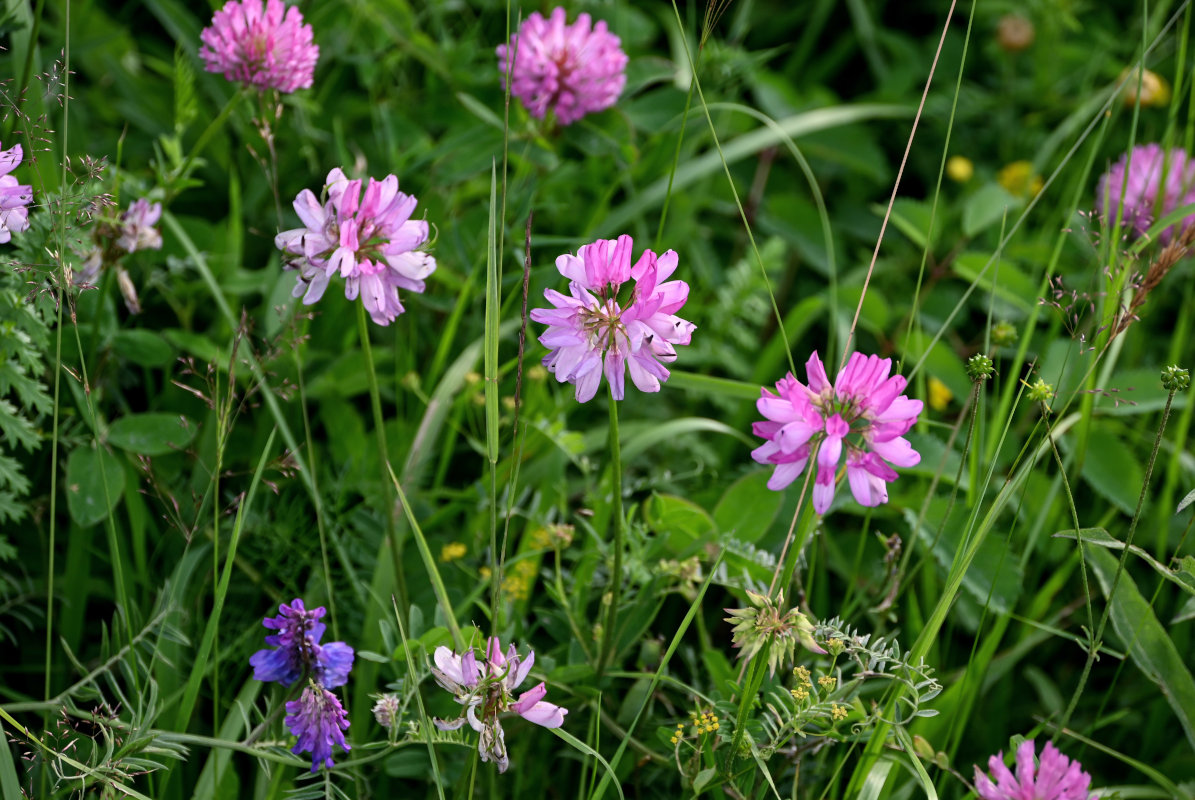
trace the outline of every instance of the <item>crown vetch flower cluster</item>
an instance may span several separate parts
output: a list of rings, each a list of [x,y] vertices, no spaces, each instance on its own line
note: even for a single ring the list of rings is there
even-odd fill
[[[565,254],[556,259],[557,270],[570,281],[570,297],[548,288],[544,296],[555,308],[531,310],[530,318],[549,327],[538,340],[551,350],[542,362],[558,381],[574,383],[576,399],[582,403],[594,398],[604,370],[615,400],[623,400],[626,369],[641,392],[656,392],[670,374],[664,364],[676,360],[675,345],[688,345],[695,325],[675,315],[688,300],[689,288],[685,281],[667,281],[678,265],[678,256],[672,249],[657,257],[653,251],[647,249],[632,267],[632,237],[623,234],[616,240],[600,240],[581,247],[576,256]],[[628,279],[636,282],[625,309],[618,302],[619,289]]]
[[[1143,235],[1155,221],[1181,207],[1195,202],[1195,163],[1182,148],[1172,148],[1169,153],[1157,144],[1148,144],[1133,148],[1132,152],[1124,154],[1099,180],[1097,187],[1096,208],[1108,224],[1113,221],[1123,193],[1123,222],[1137,236]],[[1188,226],[1195,225],[1195,213],[1183,219],[1178,225],[1168,227],[1158,237],[1164,245]]]
[[[465,706],[464,715],[454,720],[434,719],[434,724],[442,730],[456,730],[466,723],[480,734],[479,751],[483,762],[495,762],[501,774],[510,766],[499,716],[503,712],[514,712],[531,722],[549,728],[559,728],[568,710],[543,700],[547,690],[543,682],[524,692],[515,700],[512,694],[525,680],[534,663],[534,652],[529,652],[525,660],[519,657],[513,645],[503,655],[498,637],[489,639],[485,662],[479,662],[471,648],[459,655],[444,646],[438,647],[433,654],[435,665],[431,671],[439,686],[453,693],[457,702]]]
[[[288,7],[280,0],[229,0],[214,16],[211,24],[201,32],[202,43],[199,53],[205,64],[205,71],[223,73],[225,78],[264,90],[273,89],[286,93],[311,86],[320,48],[313,43],[313,33],[310,25],[303,24],[302,14],[297,7]]]
[[[362,180],[349,180],[339,167],[329,171],[325,187],[327,200],[322,204],[309,189],[301,190],[293,205],[304,227],[285,231],[275,237],[276,246],[292,257],[285,266],[301,271],[293,295],[309,305],[319,301],[336,272],[345,278],[345,298],[356,301],[358,295],[375,323],[386,326],[405,310],[399,298],[399,288],[421,293],[425,290],[424,279],[436,269],[436,261],[430,254],[416,250],[428,241],[429,229],[427,221],[410,219],[417,203],[416,197],[398,191],[398,178],[392,174],[380,181],[371,178],[362,194]]]
[[[298,700],[286,702],[285,726],[299,739],[291,751],[296,754],[306,751],[312,754],[311,772],[315,773],[321,763],[328,767],[333,767],[332,749],[335,744],[347,751],[351,750],[344,737],[344,732],[350,725],[346,712],[336,695],[312,680]]]
[[[566,9],[557,6],[546,20],[538,11],[530,14],[507,44],[498,46],[497,53],[504,86],[509,72],[511,83],[511,93],[520,99],[533,117],[543,119],[550,108],[562,125],[569,125],[589,113],[605,110],[616,102],[626,83],[625,68],[628,60],[620,45],[619,37],[609,32],[604,21],[592,24],[589,14],[581,13],[573,24],[566,24]]]
[[[20,184],[17,178],[9,174],[23,161],[23,148],[18,144],[0,153],[0,243],[10,242],[12,233],[26,231],[29,227],[27,206],[32,202],[32,186]]]
[[[275,681],[288,687],[306,674],[326,688],[334,688],[345,684],[355,656],[352,647],[342,642],[333,642],[321,645],[320,640],[326,629],[325,624],[319,621],[327,612],[320,606],[307,611],[302,600],[297,598],[289,604],[279,605],[280,615],[263,619],[263,626],[278,632],[265,637],[265,642],[277,649],[260,649],[250,659],[255,679],[265,682]]]
[[[756,407],[767,420],[752,424],[754,433],[767,441],[751,453],[756,462],[777,465],[767,487],[779,491],[790,485],[803,471],[812,456],[816,455],[817,469],[812,501],[818,514],[827,512],[835,494],[839,461],[846,450],[846,475],[856,501],[867,508],[888,502],[887,484],[898,477],[891,465],[906,467],[917,465],[921,457],[903,436],[913,426],[924,404],[901,394],[908,382],[900,375],[890,376],[891,360],[854,353],[832,385],[815,350],[806,364],[808,386],[800,382],[790,373],[776,385],[776,395],[763,388]]]
[[[980,800],[1092,800],[1095,796],[1088,791],[1091,779],[1090,775],[1083,771],[1079,762],[1068,759],[1048,741],[1043,748],[1039,764],[1034,763],[1034,740],[1025,740],[1016,749],[1016,775],[1004,765],[1002,751],[989,759],[989,768],[994,782],[976,766],[975,771],[976,789]]]

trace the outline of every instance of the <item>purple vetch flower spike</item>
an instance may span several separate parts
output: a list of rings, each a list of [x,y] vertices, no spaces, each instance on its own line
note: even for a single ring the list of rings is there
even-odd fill
[[[1097,182],[1096,209],[1110,227],[1113,221],[1123,193],[1123,225],[1136,236],[1142,236],[1155,221],[1181,207],[1195,202],[1195,161],[1181,148],[1172,148],[1169,153],[1156,143],[1134,147],[1131,152],[1123,155]],[[1195,213],[1164,230],[1158,238],[1165,245],[1188,226],[1195,225]]]
[[[1024,740],[1016,750],[1016,775],[1005,766],[1002,751],[989,759],[990,778],[976,766],[975,771],[976,790],[980,800],[1093,800],[1097,796],[1089,791],[1091,776],[1082,769],[1079,761],[1072,761],[1058,751],[1050,741],[1043,748],[1039,763],[1035,765],[1033,740]]]
[[[526,658],[521,658],[512,644],[504,655],[497,637],[487,640],[485,661],[479,663],[472,648],[459,655],[442,645],[434,651],[432,673],[439,685],[452,693],[458,703],[464,706],[464,714],[453,720],[433,719],[434,724],[441,730],[456,730],[466,724],[479,733],[479,751],[483,761],[492,761],[498,766],[499,772],[505,772],[509,764],[499,714],[513,712],[542,727],[555,728],[562,726],[568,710],[543,700],[547,690],[543,682],[524,692],[515,700],[514,693],[527,678],[534,663],[534,652],[529,652]]]
[[[517,96],[533,117],[543,119],[550,109],[562,125],[569,125],[587,114],[607,109],[616,102],[626,83],[625,70],[628,58],[622,49],[619,37],[609,32],[604,20],[593,24],[589,15],[582,12],[574,23],[566,24],[566,9],[557,6],[546,20],[539,12],[530,13],[508,43],[496,47],[504,87],[509,73],[511,94]]]
[[[304,24],[300,10],[294,6],[288,7],[279,0],[229,0],[214,16],[211,24],[201,32],[200,57],[204,60],[206,72],[223,73],[226,79],[264,90],[273,89],[287,94],[311,86],[320,48],[314,43],[311,25]]]
[[[162,236],[155,226],[161,217],[162,209],[161,203],[149,203],[144,197],[132,203],[121,217],[119,235],[116,241],[117,246],[129,253],[149,249],[160,249],[162,245]]]
[[[353,648],[341,641],[321,645],[319,641],[327,627],[320,620],[327,612],[322,606],[307,611],[301,599],[296,598],[291,604],[280,604],[278,616],[264,619],[262,625],[278,632],[265,637],[266,643],[277,649],[260,649],[250,659],[255,679],[265,682],[275,681],[287,686],[291,685],[306,673],[325,687],[333,688],[346,684],[355,655]]]
[[[287,729],[299,739],[292,749],[292,753],[310,752],[312,756],[311,772],[316,772],[321,763],[330,768],[334,766],[332,755],[333,746],[338,745],[347,752],[352,749],[345,740],[344,733],[350,725],[347,715],[336,695],[312,680],[298,700],[286,702],[287,715],[284,721]]]
[[[345,279],[345,298],[360,299],[375,323],[386,326],[405,310],[399,298],[399,289],[423,293],[426,279],[437,267],[433,256],[417,249],[427,243],[430,229],[427,221],[410,219],[417,203],[416,197],[398,192],[398,178],[391,174],[381,181],[370,178],[363,194],[361,180],[349,180],[339,167],[329,171],[325,186],[326,200],[322,204],[310,190],[301,190],[293,205],[304,227],[281,232],[275,238],[275,245],[287,255],[285,266],[301,272],[293,294],[309,306],[321,298],[335,274]]]
[[[10,242],[12,233],[19,233],[28,230],[28,205],[33,201],[32,186],[19,183],[18,179],[10,174],[23,161],[23,148],[18,144],[0,153],[0,243]]]
[[[530,319],[549,327],[539,339],[550,351],[542,363],[562,382],[574,383],[576,400],[586,402],[595,396],[603,373],[609,382],[614,400],[624,399],[626,370],[637,388],[645,392],[657,392],[670,373],[664,365],[677,359],[674,345],[688,345],[696,326],[675,315],[688,300],[689,288],[685,282],[667,280],[678,266],[678,256],[672,249],[659,256],[647,249],[632,266],[632,237],[624,235],[615,240],[600,240],[580,247],[576,256],[565,254],[556,259],[557,270],[570,281],[567,296],[549,288],[544,295],[554,308],[532,309]],[[635,282],[624,307],[619,301],[619,290],[628,281]]]
[[[847,480],[856,501],[864,507],[874,507],[888,501],[887,484],[898,476],[892,466],[909,467],[920,462],[920,456],[903,437],[916,421],[924,404],[902,394],[908,382],[900,375],[890,376],[891,360],[853,353],[832,385],[816,351],[806,363],[807,386],[790,374],[776,384],[776,394],[763,388],[756,407],[766,420],[752,424],[754,433],[766,442],[751,453],[755,462],[776,465],[767,487],[776,491],[783,490],[802,474],[816,449],[816,470],[813,491],[813,505],[819,515],[828,511],[836,491],[839,465],[845,450]]]

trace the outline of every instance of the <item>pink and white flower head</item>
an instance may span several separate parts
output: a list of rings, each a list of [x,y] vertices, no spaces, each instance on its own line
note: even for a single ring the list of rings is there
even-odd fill
[[[975,766],[976,789],[980,800],[1093,800],[1096,796],[1088,791],[1091,779],[1090,775],[1082,770],[1080,764],[1065,757],[1048,741],[1043,748],[1039,764],[1035,765],[1033,740],[1025,740],[1017,749],[1015,774],[1004,765],[1002,752],[989,758],[989,768],[996,783]]]
[[[566,11],[557,6],[546,19],[537,12],[530,14],[507,44],[498,46],[497,53],[504,84],[509,73],[511,82],[510,92],[520,99],[533,117],[542,120],[550,109],[562,125],[569,125],[589,113],[605,110],[616,102],[625,85],[627,57],[621,48],[619,37],[609,32],[603,20],[591,26],[591,17],[583,12],[572,25],[566,25]]]
[[[23,148],[18,144],[7,150],[0,153],[0,243],[8,243],[11,239],[11,234],[27,231],[29,227],[27,206],[32,202],[32,189],[30,185],[19,184],[18,179],[10,174],[23,160]]]
[[[1137,236],[1143,235],[1155,221],[1181,207],[1195,202],[1195,163],[1182,148],[1173,148],[1168,153],[1157,143],[1137,147],[1124,155],[1099,179],[1095,206],[1107,224],[1111,225],[1121,202],[1121,195],[1123,190],[1123,225]],[[1183,219],[1178,225],[1168,227],[1158,237],[1164,245],[1187,227],[1195,224],[1195,213]]]
[[[570,296],[548,289],[544,296],[555,308],[531,310],[530,318],[549,327],[538,340],[551,350],[542,362],[558,381],[574,383],[576,400],[586,402],[594,397],[604,371],[615,400],[623,400],[626,369],[641,392],[656,392],[670,374],[664,364],[676,360],[675,345],[688,345],[695,325],[675,315],[688,299],[689,287],[684,281],[667,281],[678,265],[678,256],[672,249],[657,257],[653,251],[647,249],[632,267],[632,237],[623,234],[616,240],[600,240],[581,247],[576,256],[565,254],[556,259],[557,270],[569,280]],[[618,301],[619,289],[628,279],[635,282],[625,308]]]
[[[155,227],[161,216],[162,210],[161,203],[150,203],[143,198],[132,203],[121,217],[121,223],[116,245],[127,252],[132,253],[139,250],[160,249],[162,245],[161,233]]]
[[[223,73],[226,79],[265,90],[274,89],[287,94],[311,86],[320,48],[313,43],[312,26],[303,24],[302,14],[297,7],[288,7],[280,0],[230,0],[214,16],[211,24],[201,32],[202,43],[199,53],[208,72]]]
[[[293,295],[309,306],[320,299],[336,273],[345,279],[345,298],[355,301],[359,296],[374,322],[386,326],[405,310],[399,298],[399,288],[421,293],[426,289],[424,279],[437,268],[434,257],[417,249],[428,241],[429,229],[427,221],[410,219],[417,203],[416,197],[398,192],[398,179],[392,174],[380,181],[371,178],[363,194],[361,180],[349,180],[339,167],[329,171],[325,187],[326,200],[322,204],[310,190],[301,190],[293,205],[304,226],[277,234],[274,244],[290,256],[285,265],[301,271]]]
[[[568,710],[542,700],[546,693],[546,685],[542,682],[514,698],[514,692],[525,680],[534,663],[534,652],[529,652],[526,659],[521,659],[512,644],[504,656],[498,638],[489,638],[485,660],[479,662],[471,648],[460,655],[443,646],[434,650],[432,674],[441,687],[453,693],[457,702],[466,707],[464,715],[454,720],[434,719],[434,724],[442,730],[456,730],[466,723],[480,734],[479,752],[483,761],[496,763],[500,773],[505,772],[509,765],[503,730],[497,715],[506,712],[514,712],[531,722],[549,728],[561,727]]]
[[[799,477],[812,457],[816,457],[816,475],[813,492],[813,505],[819,515],[827,512],[835,494],[839,464],[845,451],[847,479],[856,501],[869,508],[888,501],[887,484],[898,477],[892,466],[909,467],[916,465],[921,457],[903,436],[913,426],[924,405],[902,394],[908,382],[901,375],[889,376],[892,361],[854,352],[832,385],[815,350],[806,364],[808,385],[803,384],[790,373],[776,385],[777,395],[763,388],[756,407],[767,420],[753,423],[753,432],[767,441],[751,453],[756,462],[777,465],[767,487],[779,492]]]

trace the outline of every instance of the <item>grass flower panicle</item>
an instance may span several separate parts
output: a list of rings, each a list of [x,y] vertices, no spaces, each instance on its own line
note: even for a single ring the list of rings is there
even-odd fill
[[[1099,180],[1097,185],[1096,208],[1107,224],[1112,224],[1123,193],[1123,223],[1137,236],[1143,235],[1156,220],[1187,204],[1195,203],[1195,163],[1182,148],[1173,148],[1168,153],[1158,143],[1134,147],[1131,152],[1123,155]],[[1195,213],[1185,218],[1177,225],[1168,227],[1158,237],[1164,245],[1187,227],[1195,224]]]
[[[162,209],[161,203],[149,203],[144,197],[132,203],[121,217],[121,222],[116,244],[120,248],[129,253],[149,249],[160,249],[162,245],[162,236],[155,226],[161,217]]]
[[[589,15],[582,12],[574,23],[566,24],[566,9],[557,6],[546,19],[538,12],[531,13],[508,43],[496,47],[504,85],[509,73],[511,93],[520,99],[533,117],[542,120],[550,109],[562,125],[569,125],[589,113],[605,110],[616,102],[626,83],[625,70],[628,58],[622,49],[619,37],[609,32],[604,20],[593,24]]]
[[[292,753],[310,752],[312,756],[311,772],[316,772],[322,763],[329,768],[333,767],[332,750],[336,744],[346,751],[352,750],[344,738],[344,732],[350,725],[346,712],[335,694],[313,681],[304,690],[299,699],[286,703],[285,726],[299,739],[292,749]]]
[[[320,48],[314,43],[311,25],[304,24],[300,10],[296,6],[287,7],[279,0],[229,0],[214,16],[211,24],[201,32],[200,55],[208,72],[223,73],[226,79],[264,90],[272,89],[287,93],[311,86]]]
[[[1058,751],[1050,741],[1043,748],[1039,762],[1036,766],[1034,740],[1025,740],[1017,747],[1015,775],[1004,763],[1002,752],[989,758],[990,777],[975,766],[976,791],[980,800],[1091,800],[1096,796],[1089,792],[1091,776],[1083,771],[1078,761],[1072,761]]]
[[[534,663],[534,652],[529,652],[525,659],[519,658],[513,645],[503,655],[499,640],[495,637],[489,640],[485,660],[479,662],[472,648],[459,655],[444,646],[437,647],[432,657],[435,663],[431,670],[438,685],[454,694],[457,702],[466,707],[464,715],[454,720],[434,719],[434,724],[442,730],[456,730],[466,723],[480,734],[479,752],[483,761],[496,763],[501,774],[510,766],[503,731],[498,715],[504,712],[513,712],[538,725],[549,728],[560,728],[569,710],[542,700],[546,694],[546,684],[542,682],[514,698],[513,693],[524,682]]]
[[[392,174],[380,181],[371,178],[362,194],[362,180],[349,180],[339,167],[329,171],[325,187],[327,200],[321,203],[309,189],[301,190],[293,205],[304,227],[281,232],[275,238],[275,245],[289,255],[286,266],[301,272],[293,294],[309,306],[321,298],[335,273],[345,279],[345,297],[351,301],[360,298],[375,323],[386,326],[405,310],[399,298],[398,289],[423,293],[426,279],[437,267],[433,256],[417,249],[428,242],[429,228],[427,221],[410,219],[418,199],[398,191],[398,178]]]
[[[675,345],[688,345],[695,325],[675,315],[688,300],[689,286],[683,281],[668,279],[678,266],[678,256],[672,249],[658,256],[651,250],[645,250],[632,267],[632,237],[623,234],[616,240],[602,240],[580,247],[576,256],[565,254],[556,259],[557,270],[569,280],[570,296],[547,288],[544,295],[554,308],[532,309],[529,318],[549,328],[538,340],[551,350],[542,363],[561,382],[573,382],[577,401],[586,402],[595,396],[604,371],[616,401],[624,398],[625,373],[629,369],[632,381],[643,392],[657,392],[670,375],[664,364],[676,360]],[[619,289],[628,279],[636,282],[625,308],[618,301]]]
[[[10,242],[12,233],[25,232],[29,227],[27,206],[32,202],[32,186],[20,184],[18,179],[10,174],[23,161],[23,148],[18,144],[0,153],[0,243]]]
[[[808,385],[803,384],[790,373],[776,385],[776,395],[764,388],[756,407],[766,419],[753,424],[754,433],[767,441],[751,453],[756,462],[777,466],[767,484],[771,490],[782,491],[802,473],[810,459],[816,456],[817,468],[812,500],[817,513],[825,514],[834,498],[839,462],[845,452],[847,481],[858,504],[870,508],[888,501],[887,484],[899,477],[892,466],[909,467],[918,464],[921,456],[904,437],[923,409],[923,402],[903,395],[907,380],[899,375],[889,377],[892,361],[854,352],[832,385],[816,352],[812,354],[806,365]]]
[[[322,606],[307,611],[301,599],[296,598],[289,604],[279,605],[280,615],[263,619],[263,626],[278,632],[265,637],[265,642],[277,649],[260,649],[249,660],[254,669],[254,678],[264,682],[277,682],[289,687],[306,674],[326,688],[333,688],[346,684],[355,656],[353,648],[342,642],[318,643],[327,627],[319,621],[327,612]]]

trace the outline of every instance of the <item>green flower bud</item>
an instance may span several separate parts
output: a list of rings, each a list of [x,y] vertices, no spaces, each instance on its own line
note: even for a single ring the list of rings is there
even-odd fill
[[[966,364],[966,371],[970,379],[974,382],[981,382],[990,379],[994,371],[994,365],[992,361],[988,356],[981,354],[976,354],[969,358]]]
[[[1176,364],[1163,369],[1161,375],[1161,381],[1163,388],[1170,392],[1175,393],[1187,390],[1190,385],[1190,379],[1189,370],[1180,368]]]

